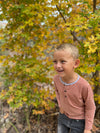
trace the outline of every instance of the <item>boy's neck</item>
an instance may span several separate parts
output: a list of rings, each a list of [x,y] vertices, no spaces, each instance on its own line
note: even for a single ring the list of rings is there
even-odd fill
[[[72,75],[68,77],[61,78],[63,82],[68,83],[66,84],[72,83],[76,81],[78,77],[78,74],[74,72],[73,75]]]

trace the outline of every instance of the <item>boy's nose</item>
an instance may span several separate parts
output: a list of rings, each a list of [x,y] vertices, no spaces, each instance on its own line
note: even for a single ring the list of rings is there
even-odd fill
[[[57,68],[60,68],[61,67],[61,63],[58,62],[57,64]]]

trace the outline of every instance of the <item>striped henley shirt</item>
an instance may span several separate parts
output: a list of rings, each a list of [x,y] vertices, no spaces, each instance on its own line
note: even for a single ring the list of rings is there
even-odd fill
[[[60,108],[62,108],[66,116],[72,119],[85,119],[85,128],[86,130],[90,130],[92,129],[93,121],[95,113],[95,109],[96,109],[93,96],[93,92],[90,85],[85,79],[78,75],[78,77],[76,81],[72,83],[68,84],[62,81],[60,77],[58,76],[60,75],[56,75],[55,77],[54,75],[54,82],[56,95],[59,107]]]

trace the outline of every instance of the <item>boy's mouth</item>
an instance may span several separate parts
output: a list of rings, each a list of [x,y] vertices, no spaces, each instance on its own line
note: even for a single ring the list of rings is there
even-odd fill
[[[57,70],[57,72],[63,72],[65,70]]]

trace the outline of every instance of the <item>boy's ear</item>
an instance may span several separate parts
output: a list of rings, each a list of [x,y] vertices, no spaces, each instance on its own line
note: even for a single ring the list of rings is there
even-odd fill
[[[77,59],[76,58],[74,68],[77,68],[79,66],[80,62],[80,61],[81,60]]]

